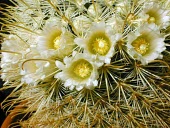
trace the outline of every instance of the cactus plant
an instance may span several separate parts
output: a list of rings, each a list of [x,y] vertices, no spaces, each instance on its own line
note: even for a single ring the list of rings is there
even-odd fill
[[[72,128],[134,128],[138,127],[141,128],[168,128],[170,125],[170,41],[169,27],[170,25],[170,0],[162,0],[158,1],[154,0],[11,0],[14,6],[8,6],[2,8],[5,18],[1,18],[1,36],[3,36],[1,51],[1,77],[4,82],[4,86],[1,90],[9,88],[13,88],[12,92],[2,104],[2,107],[10,109],[22,102],[23,107],[17,113],[24,115],[22,119],[18,122],[21,127],[63,128],[67,127]],[[28,119],[24,119],[24,116],[29,114]]]

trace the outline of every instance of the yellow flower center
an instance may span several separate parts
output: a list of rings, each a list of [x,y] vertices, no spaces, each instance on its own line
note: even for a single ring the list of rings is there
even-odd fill
[[[87,43],[88,46],[88,50],[93,54],[98,54],[102,56],[106,55],[109,51],[111,47],[111,43],[109,38],[104,31],[98,31],[94,33],[93,33]]]
[[[148,19],[148,23],[155,23],[156,19],[153,17],[149,17]]]
[[[92,47],[94,48],[92,48],[94,52],[100,54],[98,55],[103,55],[107,54],[108,50],[109,52],[110,47],[109,43],[105,40],[102,38],[95,38],[97,39],[93,42]]]
[[[60,48],[60,44],[61,44],[60,40],[60,36],[58,36],[54,39],[53,44],[54,42],[54,47],[56,50]]]
[[[140,37],[138,38],[132,42],[132,45],[136,51],[142,55],[145,55],[147,52],[149,48],[149,43],[143,38]]]
[[[72,68],[75,75],[80,78],[85,79],[83,78],[88,78],[91,74],[93,68],[91,64],[87,61],[83,59],[82,59],[80,60],[79,60],[75,62],[74,61],[73,67],[74,68]]]

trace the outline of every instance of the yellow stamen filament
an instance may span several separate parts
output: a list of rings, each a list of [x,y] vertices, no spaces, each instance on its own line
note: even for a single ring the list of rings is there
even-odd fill
[[[132,45],[136,51],[142,55],[145,55],[147,52],[149,48],[149,44],[145,39],[140,37],[141,38],[138,38],[132,42]]]
[[[54,40],[54,47],[56,50],[60,48],[60,44],[61,44],[60,40],[60,36],[57,36]]]
[[[77,63],[76,61],[73,67],[73,71],[76,76],[80,78],[88,78],[91,74],[93,68],[91,64],[87,61],[83,59],[80,60],[77,61]]]
[[[100,55],[106,55],[108,52],[110,48],[110,46],[109,42],[108,42],[102,38],[96,38],[96,41],[95,39],[92,45],[92,50],[96,53]]]

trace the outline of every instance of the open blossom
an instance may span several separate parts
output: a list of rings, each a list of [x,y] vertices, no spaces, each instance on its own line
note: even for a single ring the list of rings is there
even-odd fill
[[[67,55],[69,55],[72,51],[74,47],[74,41],[72,33],[69,32],[63,28],[62,27],[62,26],[55,25],[55,20],[52,20],[52,22],[46,22],[48,23],[46,27],[45,28],[44,32],[42,32],[42,36],[38,36],[36,40],[37,42],[37,48],[41,55],[42,56],[46,58],[53,57],[63,58]],[[68,52],[65,52],[66,51]]]
[[[154,23],[158,26],[162,28],[165,28],[170,24],[168,23],[170,19],[170,14],[169,16],[170,11],[168,10],[163,9],[163,7],[162,7],[158,4],[156,3],[158,2],[153,2],[149,3],[146,3],[143,8],[144,8],[140,15],[144,20],[146,20],[147,23],[152,24],[150,23]]]
[[[101,23],[93,23],[93,25],[90,32],[87,36],[87,38],[77,38],[75,39],[75,43],[79,45],[80,47],[84,48],[84,52],[90,55],[94,58],[95,58],[100,61],[106,63],[110,63],[111,57],[113,56],[114,52],[114,48],[115,44],[118,39],[118,35],[112,35],[112,31],[111,33],[110,29],[107,29],[104,22],[99,22]]]
[[[19,66],[21,62],[21,61],[30,50],[29,49],[25,43],[16,36],[14,35],[9,35],[4,41],[2,44],[1,50],[4,51],[1,54],[1,65],[2,71],[1,78],[4,80],[10,80],[14,78],[15,80],[14,73],[14,72],[18,72],[16,73],[15,74],[15,75],[19,75],[19,70],[20,70]]]
[[[41,60],[42,61],[31,60],[33,61],[29,61],[24,64],[23,68],[20,73],[22,76],[21,81],[27,84],[33,85],[37,85],[38,83],[38,82],[42,81],[46,82],[50,80],[49,78],[52,78],[54,76],[53,71],[54,73],[56,69],[55,68],[55,63],[52,63]]]
[[[21,81],[27,84],[33,85],[37,85],[38,83],[38,82],[42,81],[46,82],[51,79],[48,78],[51,78],[55,75],[52,73],[56,71],[55,67],[56,68],[55,64],[51,59],[50,63],[49,61],[42,58],[41,57],[38,52],[37,49],[33,48],[32,47],[29,53],[28,53],[26,57],[21,64],[21,68],[20,73],[22,77],[21,76]],[[47,78],[49,79],[46,79]]]
[[[64,60],[64,65],[62,62],[58,61],[56,61],[56,64],[58,68],[62,70],[62,71],[56,74],[55,77],[60,79],[64,82],[64,86],[67,87],[69,87],[72,91],[75,87],[77,90],[81,90],[83,88],[92,89],[97,86],[98,82],[97,80],[98,78],[98,73],[97,69],[98,69],[97,65],[91,59],[91,57],[85,54],[78,53],[74,53],[73,57],[67,58],[69,57],[65,57]]]
[[[159,30],[155,24],[149,24],[151,25],[146,24],[140,28],[139,29],[136,33],[132,32],[128,34],[127,50],[130,56],[131,56],[135,59],[141,61],[141,63],[145,65],[154,60],[162,57],[161,52],[163,52],[166,48],[165,49],[165,44],[164,42],[165,38],[161,35]]]

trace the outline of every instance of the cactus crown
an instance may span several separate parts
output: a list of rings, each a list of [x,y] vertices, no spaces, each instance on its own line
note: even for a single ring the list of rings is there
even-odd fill
[[[19,104],[23,106],[18,111],[22,114],[31,114],[27,120],[21,119],[18,123],[23,127],[72,128],[111,128],[121,128],[125,127],[132,128],[141,127],[139,128],[150,127],[167,128],[170,124],[170,46],[169,38],[170,14],[170,2],[166,0],[116,0],[51,0],[10,0],[15,6],[7,6],[2,13],[7,17],[1,19],[2,28],[0,30],[3,37],[1,52],[1,78],[5,81],[3,89],[12,88],[16,88],[2,104],[5,109],[8,106],[13,107]]]

